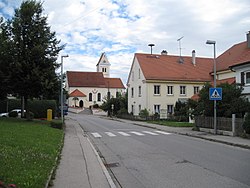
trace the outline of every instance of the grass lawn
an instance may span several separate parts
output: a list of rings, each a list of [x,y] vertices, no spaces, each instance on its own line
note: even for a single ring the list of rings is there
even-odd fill
[[[21,188],[44,188],[49,175],[52,169],[55,164],[55,160],[59,153],[63,143],[63,130],[51,128],[47,122],[37,121],[30,121],[30,122],[16,118],[17,119],[5,118],[0,118],[0,180],[6,184],[14,184]]]
[[[149,123],[157,124],[166,126],[175,127],[193,127],[194,125],[193,123],[183,122],[167,121],[162,120],[159,120],[155,121],[146,121]]]

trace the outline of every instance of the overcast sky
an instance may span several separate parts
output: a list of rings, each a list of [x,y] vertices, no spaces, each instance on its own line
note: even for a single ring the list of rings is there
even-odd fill
[[[125,85],[135,52],[150,53],[149,43],[154,43],[153,53],[159,54],[163,49],[167,50],[170,55],[178,55],[180,52],[178,39],[182,37],[181,42],[182,54],[190,56],[193,49],[196,50],[197,56],[208,57],[213,57],[213,47],[205,44],[208,39],[216,41],[216,53],[219,55],[233,45],[246,40],[246,32],[250,30],[250,0],[43,0],[44,13],[48,16],[48,22],[51,27],[51,30],[57,32],[57,39],[61,40],[62,44],[67,44],[65,49],[60,53],[63,55],[68,54],[70,58],[64,59],[64,70],[77,71],[96,71],[96,65],[102,52],[105,52],[111,64],[111,77],[121,77]],[[14,9],[19,7],[22,1],[20,0],[0,0],[0,16],[7,18],[14,16]]]

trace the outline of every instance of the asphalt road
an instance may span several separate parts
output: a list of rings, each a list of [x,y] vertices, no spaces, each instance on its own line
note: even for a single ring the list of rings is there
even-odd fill
[[[163,132],[156,132],[157,130],[138,126],[91,115],[74,114],[70,114],[69,117],[77,121],[88,135],[98,151],[102,159],[106,162],[112,176],[118,186],[126,188],[219,188],[245,188],[250,187],[250,150],[243,149],[222,144],[207,141],[196,138]]]

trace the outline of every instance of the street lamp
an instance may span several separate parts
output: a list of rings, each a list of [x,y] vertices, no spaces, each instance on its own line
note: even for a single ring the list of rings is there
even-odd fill
[[[62,55],[61,58],[61,115],[62,125],[64,122],[64,113],[63,112],[64,108],[64,104],[62,103],[64,103],[63,100],[63,58],[66,58],[70,56],[66,55]]]
[[[214,88],[216,88],[216,49],[215,47],[216,41],[208,40],[207,39],[206,44],[213,45],[214,47],[214,60],[213,58],[214,64]],[[216,100],[214,100],[214,134],[217,134],[217,119],[216,115],[217,117],[216,108]]]

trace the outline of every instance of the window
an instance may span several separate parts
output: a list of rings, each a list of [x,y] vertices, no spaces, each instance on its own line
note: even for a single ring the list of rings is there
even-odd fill
[[[159,115],[160,111],[160,105],[154,105],[154,113],[158,113]]]
[[[98,93],[97,96],[97,101],[100,102],[101,100],[101,93]]]
[[[141,97],[141,86],[139,86],[139,97]]]
[[[102,68],[102,72],[106,72],[106,68]]]
[[[139,105],[139,114],[141,110],[141,105]]]
[[[199,92],[199,87],[198,86],[194,86],[194,94],[198,94]]]
[[[241,85],[244,86],[246,84],[248,84],[249,86],[250,82],[250,72],[241,72],[241,79],[240,77],[241,81]]]
[[[111,94],[109,90],[107,93],[107,98],[110,99],[111,98]]]
[[[116,91],[116,98],[118,98],[120,94],[118,93],[120,92]]]
[[[174,110],[173,105],[167,105],[167,110],[168,114],[173,114],[173,108]]]
[[[154,85],[154,95],[160,95],[160,85]]]
[[[246,84],[250,84],[250,72],[246,72]]]
[[[173,86],[167,86],[167,95],[173,95]]]
[[[133,99],[134,95],[134,88],[131,88],[131,96]]]
[[[132,111],[131,111],[133,115],[134,113],[134,105],[131,106]]]
[[[92,101],[92,93],[89,93],[89,101]]]
[[[180,86],[180,95],[186,95],[186,86]]]

